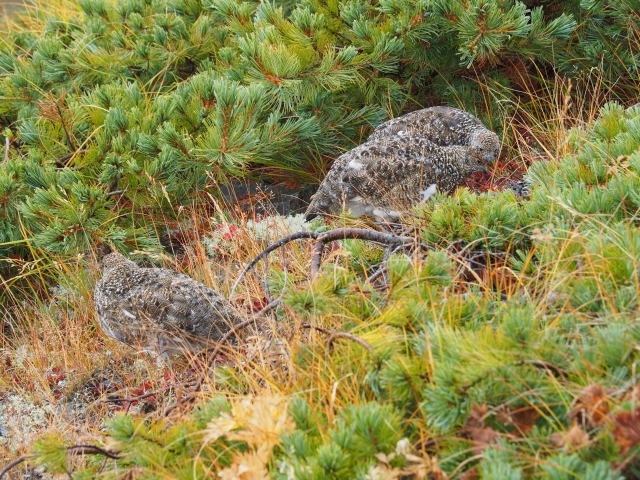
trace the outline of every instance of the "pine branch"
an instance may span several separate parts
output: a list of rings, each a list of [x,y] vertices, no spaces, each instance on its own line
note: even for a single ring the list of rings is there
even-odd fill
[[[87,149],[80,149],[75,151],[74,151],[67,154],[59,158],[55,161],[56,165],[60,168],[63,168],[67,166],[65,163],[76,155],[81,153],[85,153],[89,150]]]
[[[64,115],[60,106],[57,100],[53,99],[53,104],[54,104],[62,126],[70,149],[75,151],[76,149],[75,143],[72,138],[71,134],[64,118]]]

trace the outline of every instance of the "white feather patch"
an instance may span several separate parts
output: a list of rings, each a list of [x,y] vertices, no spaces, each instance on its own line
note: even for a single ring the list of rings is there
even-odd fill
[[[359,217],[370,214],[372,209],[370,205],[367,205],[364,201],[362,197],[358,196],[352,198],[347,201],[347,207],[351,213],[355,217]]]
[[[364,164],[361,163],[354,159],[349,162],[347,166],[352,169],[357,170],[361,170],[364,168]]]
[[[373,208],[372,212],[376,219],[383,221],[387,221],[397,219],[399,216],[399,212],[392,210],[388,210],[380,208]]]
[[[431,184],[428,188],[420,192],[422,196],[422,202],[425,202],[435,194],[437,190],[437,185],[435,184]]]

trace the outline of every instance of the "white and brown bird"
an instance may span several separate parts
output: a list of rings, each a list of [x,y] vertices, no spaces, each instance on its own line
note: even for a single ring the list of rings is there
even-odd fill
[[[348,210],[355,216],[369,215],[382,219],[396,218],[402,208],[425,200],[437,190],[449,192],[462,185],[469,175],[486,170],[488,165],[498,157],[500,145],[497,135],[485,127],[477,118],[463,111],[448,107],[431,107],[390,120],[377,128],[365,143],[341,155],[334,163],[311,200],[306,212],[307,220],[321,214],[337,213],[342,210]]]
[[[107,335],[133,347],[154,352],[166,358],[169,354],[201,350],[213,342],[219,341],[231,328],[244,320],[226,299],[217,292],[185,275],[166,269],[140,267],[119,253],[110,253],[102,259],[103,275],[94,288],[94,300],[100,326]]]

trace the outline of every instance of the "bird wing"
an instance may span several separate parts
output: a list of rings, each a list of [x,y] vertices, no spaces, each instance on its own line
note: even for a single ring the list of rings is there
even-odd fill
[[[379,139],[381,136],[385,135],[385,132],[389,130],[396,124],[401,120],[398,118],[393,118],[375,127],[374,131],[371,134],[367,139],[367,142],[370,141]]]
[[[367,142],[372,141],[376,141],[396,135],[400,131],[405,130],[416,122],[416,119],[425,115],[429,116],[429,109],[424,109],[422,110],[414,111],[399,117],[393,118],[383,123],[375,128],[373,133],[368,137]]]
[[[122,301],[121,308],[134,317],[145,319],[156,325],[158,329],[217,340],[223,336],[227,331],[242,319],[226,299],[213,290],[187,276],[163,269],[145,269],[139,285],[133,289],[128,297]]]
[[[437,160],[438,146],[423,139],[400,137],[395,137],[375,142],[368,142],[341,156],[332,169],[334,173],[332,177],[332,182],[340,184],[346,198],[351,198],[359,196],[372,199],[380,198],[389,191],[394,189],[413,188],[414,184],[424,178],[434,177]]]
[[[367,140],[379,140],[397,135],[401,132],[406,136],[423,137],[441,146],[460,144],[467,145],[469,133],[476,129],[485,127],[480,120],[467,112],[451,107],[437,106],[414,111],[399,117],[390,120],[378,126]]]

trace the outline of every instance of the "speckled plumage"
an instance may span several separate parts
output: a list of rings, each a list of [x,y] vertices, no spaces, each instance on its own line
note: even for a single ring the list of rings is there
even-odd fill
[[[485,166],[498,156],[499,142],[496,134],[486,129],[478,119],[462,111],[447,107],[432,107],[393,119],[379,126],[365,143],[338,157],[312,199],[306,213],[308,219],[320,214],[337,212],[347,208],[354,216],[369,215],[384,219],[396,217],[398,208],[426,200],[435,190],[452,191],[463,183],[470,174],[487,170]]]
[[[236,324],[244,320],[225,298],[210,288],[182,274],[162,268],[142,268],[118,253],[111,253],[103,258],[103,275],[96,285],[94,291],[94,299],[100,325],[106,334],[128,345],[165,355],[189,350],[196,351],[205,347],[209,341],[217,341]]]
[[[508,188],[513,191],[518,198],[529,198],[531,194],[531,187],[532,187],[530,182],[526,180],[522,180],[517,182],[510,184]]]
[[[468,146],[480,152],[486,162],[491,162],[497,158],[500,148],[500,143],[496,134],[485,127],[479,119],[468,113],[455,108],[443,106],[436,106],[415,111],[390,120],[378,126],[366,141],[382,141],[394,136],[400,136],[412,138],[424,138],[440,146]]]

